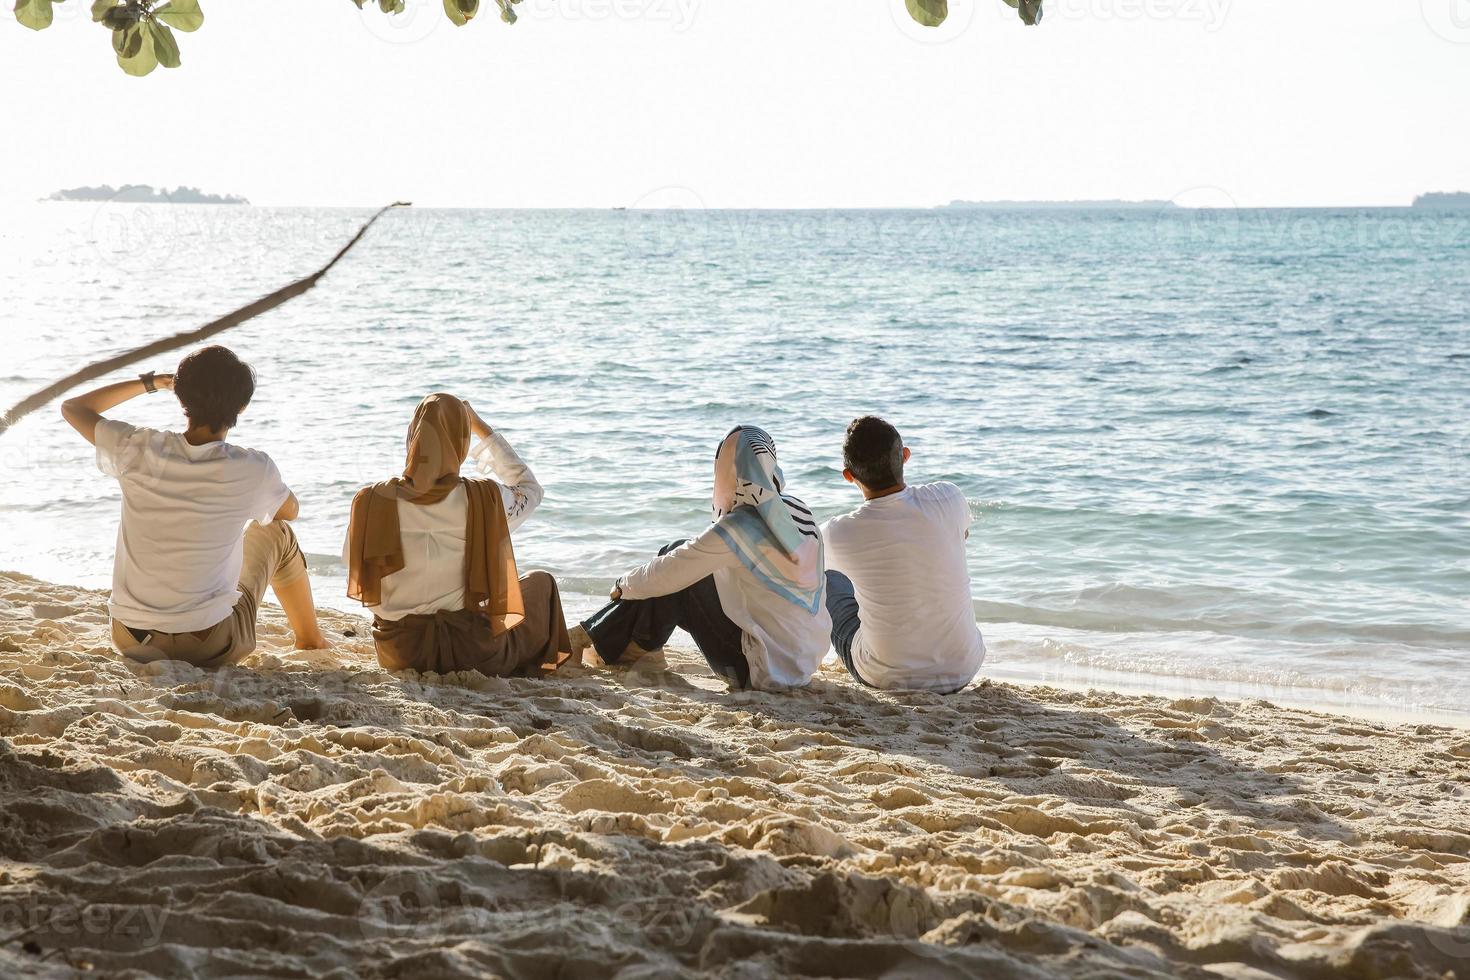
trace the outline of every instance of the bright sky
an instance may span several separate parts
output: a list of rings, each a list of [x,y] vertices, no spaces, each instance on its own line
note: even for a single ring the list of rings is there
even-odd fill
[[[0,77],[5,81],[8,138],[0,160],[0,201],[32,200],[59,187],[100,183],[188,184],[245,195],[258,204],[369,205],[403,197],[425,206],[925,206],[954,199],[1156,198],[1245,205],[1405,204],[1416,192],[1470,188],[1470,0],[1051,0],[1042,26],[1026,29],[1002,0],[953,0],[950,24],[929,34],[908,23],[901,0],[525,0],[516,26],[501,25],[493,2],[465,29],[449,25],[437,0],[412,0],[396,20],[344,0],[202,0],[207,23],[180,41],[184,67],[135,80],[116,68],[106,30],[89,22],[87,0],[66,0],[49,31],[32,34],[5,14],[0,25]]]

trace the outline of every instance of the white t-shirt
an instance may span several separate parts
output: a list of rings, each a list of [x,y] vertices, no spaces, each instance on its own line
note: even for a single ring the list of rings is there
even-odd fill
[[[862,678],[876,688],[954,690],[971,681],[981,665],[986,651],[972,605],[965,549],[971,518],[967,502],[958,485],[943,482],[909,487],[897,494],[870,500],[851,513],[831,519],[824,527],[829,567],[848,576],[854,584],[861,624],[853,645],[853,662]]]
[[[96,425],[96,459],[101,472],[119,479],[123,500],[115,557],[110,613],[114,619],[134,629],[174,633],[206,630],[228,617],[240,597],[238,586],[243,557],[243,531],[250,521],[270,522],[290,495],[274,462],[265,453],[220,442],[194,447],[179,433],[140,428],[115,420],[103,420]]]
[[[368,610],[380,619],[398,621],[409,615],[431,614],[443,610],[459,610],[465,608],[465,572],[464,561],[468,504],[466,492],[461,484],[435,505],[420,505],[399,501],[397,505],[405,568],[381,579],[381,603]],[[470,453],[479,474],[501,482],[501,496],[509,527],[512,531],[522,525],[543,499],[543,490],[529,468],[500,434],[493,431],[489,438],[477,444]],[[343,544],[343,563],[350,562],[350,537]]]
[[[831,620],[823,600],[812,613],[767,588],[741,561],[711,524],[704,532],[681,547],[628,573],[619,581],[625,598],[642,599],[671,594],[713,575],[723,613],[742,630],[742,650],[749,666],[751,686],[758,690],[776,691],[808,685],[830,646]]]

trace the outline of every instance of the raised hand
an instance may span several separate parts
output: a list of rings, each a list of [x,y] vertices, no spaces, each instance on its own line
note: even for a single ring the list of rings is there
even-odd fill
[[[463,400],[468,417],[472,433],[480,439],[488,438],[492,431],[491,427],[478,415],[468,400]]]

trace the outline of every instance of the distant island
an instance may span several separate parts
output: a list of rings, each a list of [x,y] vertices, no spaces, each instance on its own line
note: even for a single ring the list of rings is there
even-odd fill
[[[1040,209],[1092,210],[1146,209],[1153,210],[1177,207],[1172,201],[1152,200],[1131,201],[1123,200],[1034,201],[992,201],[988,202],[956,200],[938,207],[946,209],[1030,210]]]
[[[1411,206],[1415,208],[1440,209],[1470,209],[1470,192],[1432,192],[1415,196]]]
[[[249,205],[248,200],[239,196],[210,194],[193,187],[180,186],[171,190],[165,188],[157,189],[149,185],[126,184],[116,188],[106,184],[94,187],[80,187],[56,191],[47,200],[53,201],[100,201],[133,203],[222,204]]]

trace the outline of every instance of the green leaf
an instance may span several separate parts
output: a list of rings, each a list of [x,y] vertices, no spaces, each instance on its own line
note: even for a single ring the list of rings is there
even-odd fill
[[[477,14],[479,6],[479,0],[443,0],[444,9],[449,19],[457,26],[464,26]]]
[[[912,18],[922,26],[931,27],[939,27],[947,17],[947,0],[905,0],[908,11]]]
[[[379,0],[379,4],[380,8],[383,13],[397,14],[402,13],[405,8],[405,0]]]
[[[128,6],[113,6],[101,12],[101,23],[106,27],[115,31],[121,31],[137,23],[139,18],[138,11]]]
[[[171,0],[165,6],[158,8],[155,14],[156,18],[178,30],[185,32],[194,32],[204,23],[204,16],[199,4],[199,0]]]
[[[518,18],[511,5],[512,3],[519,2],[519,0],[499,0],[501,11],[501,20],[508,24],[515,24]]]
[[[169,27],[155,20],[147,23],[147,28],[158,63],[166,68],[177,68],[180,64],[180,54],[176,39]]]
[[[14,13],[18,22],[28,28],[39,31],[50,26],[53,20],[52,0],[17,0],[14,9]]]
[[[134,23],[125,27],[114,30],[112,39],[114,50],[120,58],[135,56],[141,47],[142,43],[142,30],[139,24]]]
[[[128,74],[138,77],[144,76],[152,72],[159,62],[153,46],[151,32],[143,30],[143,25],[139,24],[131,27],[125,32],[128,36],[124,44],[123,50],[119,51],[117,59],[120,67]]]
[[[102,22],[107,15],[109,9],[117,6],[117,0],[94,0],[91,9],[91,16],[94,22]]]

